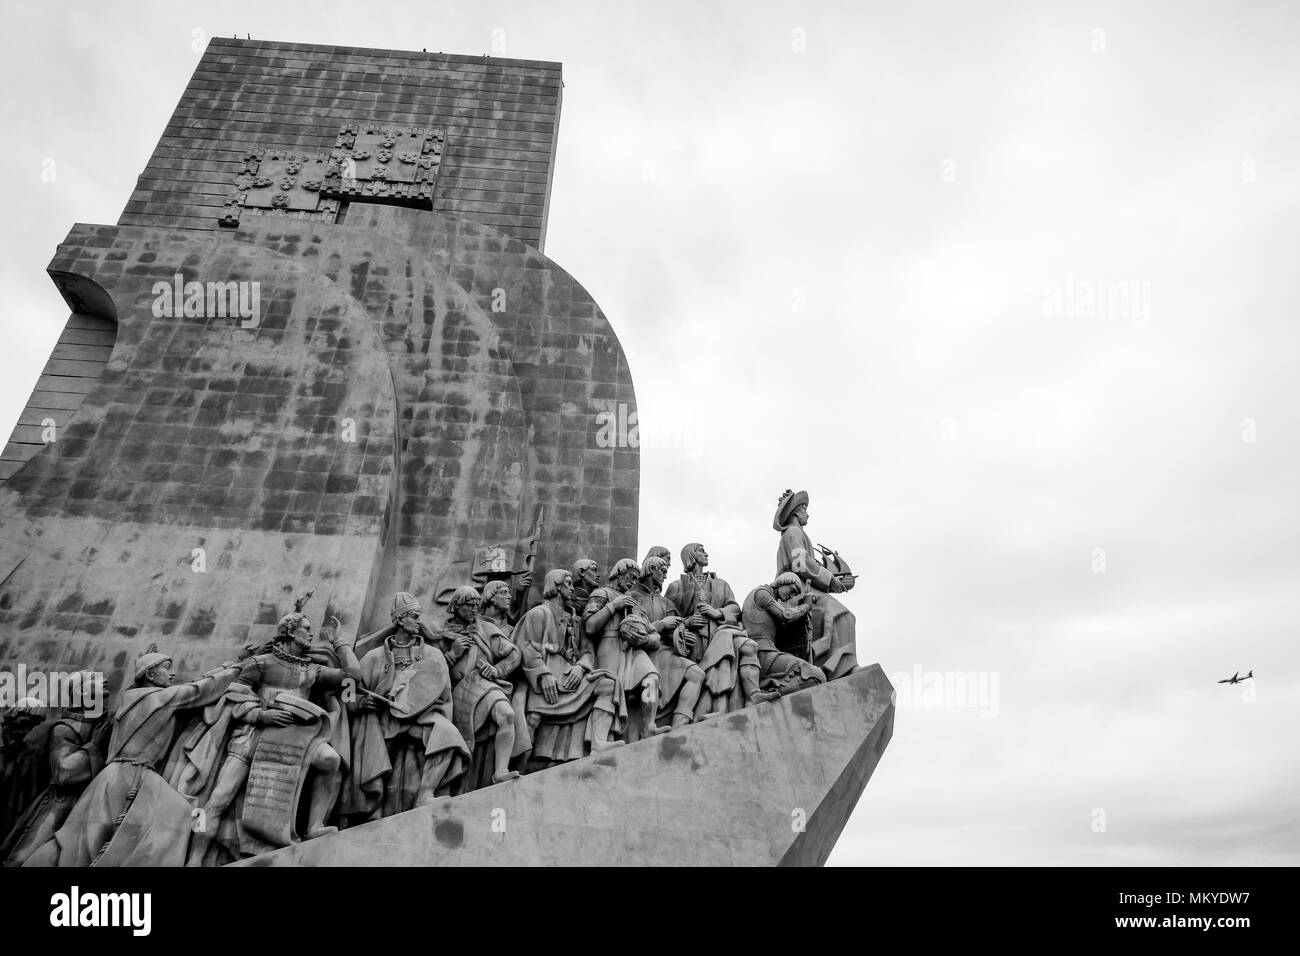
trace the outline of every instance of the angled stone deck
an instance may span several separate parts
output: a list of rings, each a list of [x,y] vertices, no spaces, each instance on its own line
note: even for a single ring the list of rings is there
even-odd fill
[[[894,718],[893,689],[878,664],[849,677],[638,743],[235,864],[261,866],[573,866],[647,865],[652,866],[823,865],[891,738]]]

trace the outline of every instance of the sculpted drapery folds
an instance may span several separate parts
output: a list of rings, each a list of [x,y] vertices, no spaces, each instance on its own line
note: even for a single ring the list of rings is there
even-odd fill
[[[777,552],[776,574],[792,571],[802,580],[805,589],[818,592],[819,598],[812,609],[812,662],[818,665],[830,680],[857,670],[855,626],[855,616],[833,595],[852,589],[853,577],[837,578],[819,559],[817,550],[804,528],[809,521],[807,491],[794,492],[787,490],[780,498],[772,526],[781,536]]]
[[[810,645],[809,638],[810,627],[809,614],[817,595],[803,591],[800,579],[792,572],[782,572],[771,584],[758,586],[747,595],[742,610],[742,622],[747,634],[756,642],[762,685],[765,689],[780,694],[786,694],[824,682],[826,678],[821,669],[809,662]]]
[[[26,697],[0,711],[0,841],[4,840],[18,820],[49,784],[48,744],[52,723],[48,722],[45,705],[35,698]]]
[[[471,790],[489,782],[499,783],[520,775],[509,767],[511,759],[526,753],[530,742],[518,739],[515,714],[509,698],[514,688],[508,679],[519,666],[522,656],[518,648],[495,626],[478,618],[480,596],[473,587],[462,586],[453,593],[449,606],[450,617],[445,628],[436,633],[437,644],[450,664],[453,683],[453,710],[455,724],[473,753],[470,770],[462,787]],[[491,759],[486,752],[490,741],[492,750]]]
[[[194,824],[192,804],[160,775],[179,724],[189,711],[219,700],[239,671],[237,664],[227,664],[194,681],[175,684],[170,657],[152,650],[136,659],[133,684],[120,694],[113,721],[106,766],[87,787],[63,826],[28,861],[27,866],[178,866],[184,864]]]
[[[63,717],[51,725],[48,745],[49,783],[16,822],[0,846],[0,864],[10,867],[21,866],[64,824],[81,794],[104,765],[104,751],[109,723],[102,713],[92,715],[87,709],[66,708]],[[71,694],[72,699],[103,702],[102,675],[88,670],[73,676],[82,686]],[[98,683],[98,689],[87,689],[90,682]]]
[[[527,611],[512,635],[522,654],[522,680],[516,702],[526,716],[532,739],[532,762],[541,766],[585,757],[587,751],[602,752],[623,744],[615,738],[622,730],[626,709],[614,672],[597,668],[594,644],[570,617],[567,605],[573,599],[574,582],[571,573],[557,568],[546,575],[542,603]]]
[[[660,677],[651,654],[659,648],[659,639],[629,592],[639,577],[639,568],[633,558],[619,559],[609,573],[609,586],[597,588],[591,595],[583,612],[582,626],[586,635],[595,643],[596,667],[614,674],[626,702],[630,705],[626,735],[629,742],[667,731],[656,724],[660,693]]]
[[[739,626],[741,609],[729,584],[706,569],[709,561],[707,550],[700,543],[688,543],[682,550],[683,572],[679,579],[669,584],[665,595],[683,621],[679,629],[684,632],[676,641],[682,644],[687,656],[705,671],[705,685],[696,708],[696,716],[738,709],[748,703],[759,703],[779,696],[760,689],[760,667],[755,643]]]
[[[313,643],[310,620],[298,610],[280,619],[273,650],[246,658],[224,698],[231,708],[232,728],[226,753],[204,811],[206,826],[192,841],[190,862],[212,862],[208,854],[212,839],[218,836],[228,854],[241,857],[298,841],[297,820],[299,794],[310,789],[305,838],[310,839],[337,831],[325,823],[338,797],[344,761],[350,757],[348,722],[338,694],[346,679],[360,681],[360,671],[351,646],[340,640],[336,621],[327,646]],[[242,799],[233,837],[227,814],[241,793]]]
[[[397,594],[391,611],[392,625],[377,646],[367,637],[367,650],[359,663],[362,690],[350,701],[352,760],[339,811],[351,824],[403,812],[449,794],[469,765],[470,749],[453,722],[452,681],[447,661],[422,621],[423,610],[411,594]]]
[[[651,654],[659,674],[660,692],[657,716],[660,720],[669,719],[673,728],[687,725],[694,721],[696,707],[703,689],[705,675],[703,668],[696,664],[688,654],[688,649],[692,644],[685,630],[678,631],[683,620],[669,600],[660,592],[666,572],[666,563],[658,556],[649,556],[643,563],[638,581],[629,592],[657,637],[659,645]],[[726,649],[726,660],[729,666],[734,656],[729,645]]]

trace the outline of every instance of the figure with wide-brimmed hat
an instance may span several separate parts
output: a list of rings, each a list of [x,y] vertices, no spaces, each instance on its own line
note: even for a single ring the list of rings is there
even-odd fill
[[[804,529],[809,520],[807,492],[787,490],[780,496],[772,527],[781,534],[777,554],[776,573],[794,572],[803,583],[804,590],[816,592],[818,599],[811,610],[812,642],[812,660],[831,680],[857,670],[855,616],[834,596],[853,589],[856,577],[840,567],[828,567],[818,555],[825,549],[816,548]]]

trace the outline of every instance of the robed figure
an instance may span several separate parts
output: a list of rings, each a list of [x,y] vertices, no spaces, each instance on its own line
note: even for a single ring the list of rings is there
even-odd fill
[[[84,791],[65,823],[28,861],[27,866],[179,866],[184,864],[192,832],[202,826],[191,803],[160,775],[177,730],[187,711],[218,700],[238,672],[237,665],[225,665],[192,682],[173,683],[172,658],[151,650],[137,658],[132,686],[120,693],[107,754],[108,763]]]
[[[511,634],[522,655],[522,680],[516,692],[515,708],[522,708],[532,738],[531,762],[541,766],[581,758],[589,752],[601,752],[622,745],[618,737],[626,718],[626,705],[613,672],[596,667],[594,643],[570,617],[568,606],[573,599],[574,581],[570,571],[555,568],[545,576],[542,603],[527,611]]]
[[[705,672],[704,684],[696,709],[696,717],[739,709],[749,703],[761,703],[779,696],[760,688],[760,670],[756,644],[740,626],[741,608],[728,582],[707,569],[709,557],[704,545],[692,542],[684,546],[681,552],[683,571],[679,579],[669,583],[665,595],[683,621],[674,635],[674,642],[682,645],[686,656]]]
[[[433,635],[422,623],[423,609],[410,593],[397,594],[391,614],[394,627],[360,659],[361,689],[350,706],[353,718],[351,727],[352,759],[349,779],[342,794],[340,812],[354,824],[408,810],[449,794],[469,765],[470,749],[453,722],[452,679],[444,655],[432,642]],[[374,643],[368,638],[358,639],[358,646]]]
[[[82,706],[65,708],[64,715],[50,726],[48,747],[49,783],[18,820],[0,845],[0,865],[11,867],[23,866],[34,852],[47,842],[68,818],[82,793],[104,766],[104,751],[110,726],[108,719],[99,709],[104,698],[102,675],[88,670],[71,675],[76,687],[70,684],[68,690],[70,698],[82,701]]]

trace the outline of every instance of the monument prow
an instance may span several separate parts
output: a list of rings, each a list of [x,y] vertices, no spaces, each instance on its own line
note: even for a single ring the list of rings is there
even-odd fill
[[[843,678],[619,748],[303,843],[266,853],[232,865],[253,866],[766,866],[814,866],[824,864],[893,734],[893,688],[878,664]]]

